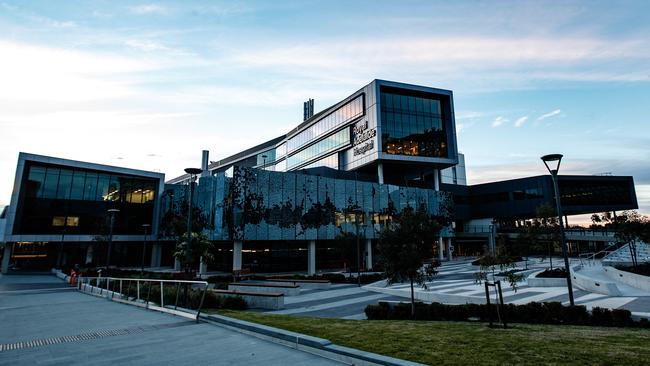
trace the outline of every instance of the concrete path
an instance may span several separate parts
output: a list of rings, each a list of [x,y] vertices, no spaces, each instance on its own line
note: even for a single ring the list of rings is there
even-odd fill
[[[333,284],[330,290],[310,290],[302,292],[300,295],[296,296],[285,297],[285,306],[284,310],[270,311],[267,313],[278,314],[319,317],[323,318],[366,319],[364,311],[367,305],[376,304],[380,300],[402,300],[401,298],[389,295],[379,294],[353,284]]]
[[[79,293],[52,276],[21,276],[11,275],[0,278],[0,365],[63,365],[78,364],[109,365],[247,365],[253,364],[276,365],[341,365],[334,361],[219,327],[134,307]]]

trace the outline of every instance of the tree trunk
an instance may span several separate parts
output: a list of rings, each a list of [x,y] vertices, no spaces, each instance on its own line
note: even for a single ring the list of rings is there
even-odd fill
[[[413,277],[410,277],[410,281],[411,297],[411,311],[412,319],[415,319],[415,307],[414,290],[414,286]]]

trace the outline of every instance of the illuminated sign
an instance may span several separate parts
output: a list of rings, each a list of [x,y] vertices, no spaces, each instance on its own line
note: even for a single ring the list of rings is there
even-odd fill
[[[369,129],[368,121],[364,121],[354,126],[353,131],[353,138],[354,136],[353,144],[354,148],[353,153],[355,156],[364,154],[374,148],[374,140],[368,141],[369,140],[376,136],[376,128]],[[357,146],[362,144],[362,146]]]

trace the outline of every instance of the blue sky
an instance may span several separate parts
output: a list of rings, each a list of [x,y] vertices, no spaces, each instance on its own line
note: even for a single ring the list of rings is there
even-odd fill
[[[0,205],[8,204],[19,151],[165,172],[169,178],[181,174],[183,167],[199,165],[201,149],[209,149],[213,161],[282,134],[301,121],[303,100],[314,98],[317,112],[377,78],[450,89],[454,91],[460,150],[466,154],[469,183],[546,173],[538,156],[557,152],[565,154],[562,173],[634,175],[641,211],[650,214],[650,127],[650,1],[529,1],[455,1],[164,1],[0,1]]]

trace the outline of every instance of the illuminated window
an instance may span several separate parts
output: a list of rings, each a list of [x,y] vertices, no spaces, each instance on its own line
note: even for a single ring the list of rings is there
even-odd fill
[[[63,216],[54,216],[52,220],[52,226],[60,227],[65,226],[65,224],[66,218]]]
[[[79,226],[79,217],[75,216],[70,216],[66,218],[66,226],[72,227],[76,227]]]

